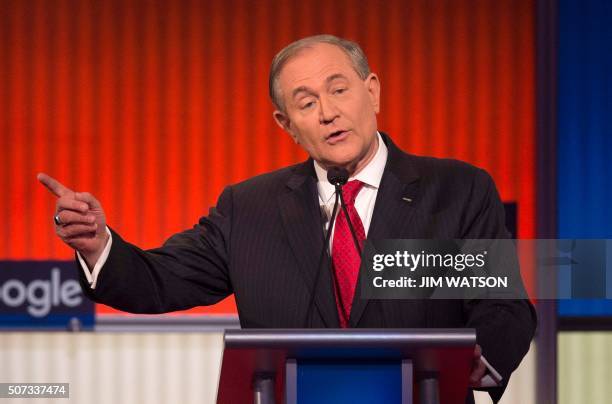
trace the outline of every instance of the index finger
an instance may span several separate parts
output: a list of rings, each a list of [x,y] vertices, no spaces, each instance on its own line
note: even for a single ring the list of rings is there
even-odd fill
[[[74,193],[73,191],[66,187],[58,181],[48,175],[44,173],[39,173],[36,178],[51,192],[58,197],[66,196],[65,195]]]

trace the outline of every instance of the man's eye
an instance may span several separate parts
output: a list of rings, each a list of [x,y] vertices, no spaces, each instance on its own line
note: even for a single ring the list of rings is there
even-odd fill
[[[315,101],[309,101],[309,102],[302,104],[301,109],[308,109],[313,107],[315,103],[313,102]]]
[[[346,92],[348,90],[345,88],[338,88],[333,91],[334,94],[342,94]]]

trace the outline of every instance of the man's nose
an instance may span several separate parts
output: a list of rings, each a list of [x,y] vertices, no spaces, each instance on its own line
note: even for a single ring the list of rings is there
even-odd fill
[[[331,100],[326,97],[320,97],[319,103],[320,107],[319,113],[320,115],[320,122],[323,124],[328,124],[332,122],[339,116],[339,112],[337,106]]]

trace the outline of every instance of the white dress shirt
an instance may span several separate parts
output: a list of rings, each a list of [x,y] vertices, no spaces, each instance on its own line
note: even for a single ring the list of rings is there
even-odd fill
[[[383,141],[381,136],[377,133],[377,150],[372,160],[356,175],[348,180],[360,180],[364,185],[358,194],[355,200],[355,208],[363,224],[366,237],[367,236],[373,213],[376,199],[381,180],[387,160],[388,152],[387,148]],[[327,179],[327,171],[319,163],[315,161],[314,166],[318,180],[317,184],[321,209],[327,217],[325,228],[326,230],[331,222],[330,218],[335,200],[335,188]],[[335,226],[329,239],[333,241]],[[340,207],[338,207],[337,215],[340,211]]]
[[[109,255],[112,244],[112,235],[107,226],[106,231],[109,236],[107,243],[102,253],[91,272],[90,271],[87,264],[81,255],[77,250],[77,256],[86,278],[91,288],[94,289],[96,285],[98,276]]]

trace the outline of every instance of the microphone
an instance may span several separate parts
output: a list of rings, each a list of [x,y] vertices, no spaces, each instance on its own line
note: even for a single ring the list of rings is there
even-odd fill
[[[344,185],[348,182],[349,175],[347,170],[343,168],[335,167],[331,167],[327,173],[327,178],[330,183],[336,187]]]
[[[323,261],[326,251],[329,251],[329,243],[336,216],[340,195],[337,190],[348,181],[348,173],[346,169],[333,167],[328,170],[327,178],[330,183],[336,187],[335,200],[330,219],[328,219],[329,223],[327,231],[324,240],[324,244],[319,258],[317,270],[312,288],[305,321],[304,328],[308,328],[312,320],[311,315],[317,286],[321,271]],[[333,271],[331,271],[334,279],[334,288],[337,284]]]
[[[348,170],[341,168],[333,168],[328,171],[328,181],[335,186],[336,194],[339,198],[341,202],[341,206],[355,245],[357,252],[361,257],[361,248],[345,204],[342,190],[342,186],[348,182]],[[342,313],[341,314],[345,319],[347,324],[349,323],[350,313],[348,313],[340,296],[339,283],[335,276],[335,272],[332,270],[332,275],[334,284],[341,308]]]
[[[349,175],[347,169],[336,167],[331,167],[327,173],[327,179],[334,186],[336,191],[335,196],[335,200],[329,224],[324,241],[324,244],[321,252],[309,302],[304,328],[311,324],[311,313],[317,286],[321,271],[321,268],[325,252],[330,250],[329,243],[335,221],[339,200],[341,205],[359,255],[361,255],[361,249],[346,207],[342,193],[342,186],[348,182]],[[340,297],[339,286],[332,269],[331,273],[334,287],[338,296]],[[341,299],[339,304],[343,305]],[[345,311],[343,307],[342,311]]]

